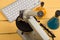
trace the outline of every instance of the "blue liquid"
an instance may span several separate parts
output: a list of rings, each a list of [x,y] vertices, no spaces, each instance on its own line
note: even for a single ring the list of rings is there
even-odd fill
[[[48,27],[51,29],[57,29],[59,26],[59,19],[55,17],[51,18],[47,23]]]

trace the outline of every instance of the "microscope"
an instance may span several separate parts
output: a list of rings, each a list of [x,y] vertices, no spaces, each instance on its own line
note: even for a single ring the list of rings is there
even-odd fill
[[[43,16],[43,12],[41,11],[37,12],[30,10],[21,10],[19,15],[16,20],[16,25],[18,29],[17,33],[18,31],[18,33],[22,38],[22,40],[50,40],[50,39],[48,35],[44,30],[44,29],[52,35],[52,39],[53,38],[56,36],[50,32],[43,24],[39,24],[34,16],[39,16],[39,17]]]

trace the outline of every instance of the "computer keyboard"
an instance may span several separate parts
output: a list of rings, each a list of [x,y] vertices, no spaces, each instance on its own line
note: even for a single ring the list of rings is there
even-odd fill
[[[21,10],[28,9],[32,9],[37,6],[40,5],[40,0],[17,0],[17,1],[6,7],[2,9],[3,14],[5,15],[7,19],[11,22],[15,20],[16,20],[16,19],[19,15],[19,11]]]

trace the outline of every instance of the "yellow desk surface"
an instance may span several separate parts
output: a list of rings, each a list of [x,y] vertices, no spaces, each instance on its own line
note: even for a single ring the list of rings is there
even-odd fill
[[[16,1],[17,0],[0,0],[0,9],[1,9],[12,3]]]
[[[46,25],[48,20],[53,16],[54,16],[56,10],[60,9],[60,0],[40,0],[45,2],[45,6],[44,7],[46,8],[47,14],[46,13],[45,19],[39,19],[41,20],[41,24],[42,23],[47,26],[47,25]],[[2,21],[0,23],[0,33],[7,33],[16,32],[17,30],[15,23],[15,22],[10,23],[5,21],[6,22]],[[15,34],[7,35],[9,34],[5,35],[0,35],[0,40],[21,40],[19,36],[17,35],[19,34]],[[10,4],[16,0],[0,0],[0,9],[1,9],[5,7],[9,4]],[[55,40],[60,40],[60,35],[58,34],[60,34],[59,30],[60,32],[60,27],[56,30],[52,30],[50,28],[50,31],[52,31],[56,36]],[[0,20],[7,20],[4,15],[0,12]],[[4,3],[5,3],[5,4],[4,5]],[[3,4],[3,5],[2,6],[2,4]],[[47,27],[47,28],[48,28],[49,27]]]
[[[16,33],[14,34],[0,34],[0,40],[22,40],[22,38]]]

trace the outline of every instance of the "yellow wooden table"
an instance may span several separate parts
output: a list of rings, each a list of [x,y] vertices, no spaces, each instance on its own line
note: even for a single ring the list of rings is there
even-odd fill
[[[40,19],[41,21],[42,24],[43,22],[44,26],[45,24],[48,29],[47,25],[47,21],[53,16],[54,16],[56,10],[60,9],[60,0],[40,0],[44,2],[45,2],[45,6],[44,7],[46,8],[47,14],[46,14],[44,19]],[[6,21],[1,21],[0,24],[0,33],[10,33],[18,31],[17,30],[15,23],[15,22],[10,23]],[[0,35],[0,40],[21,40],[21,39],[18,34],[9,34],[11,35],[7,34],[5,35]],[[15,1],[17,0],[0,0],[0,9],[1,9],[5,7]],[[60,26],[57,30],[52,30],[50,28],[50,31],[52,31],[56,36],[55,40],[60,40],[59,34],[60,34],[59,30],[60,32]],[[0,12],[0,20],[7,20],[4,15]]]
[[[1,9],[12,3],[16,1],[17,0],[0,0],[0,9]]]

